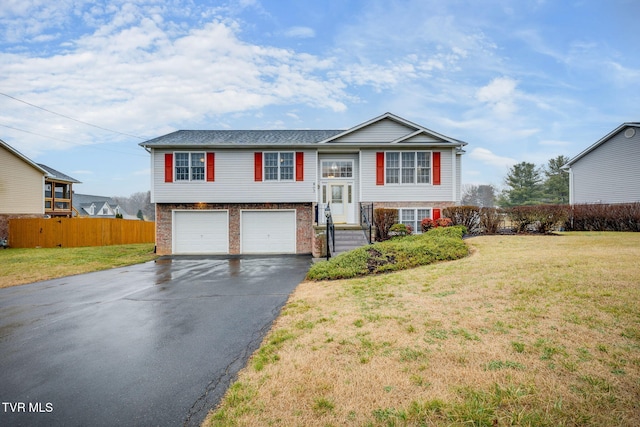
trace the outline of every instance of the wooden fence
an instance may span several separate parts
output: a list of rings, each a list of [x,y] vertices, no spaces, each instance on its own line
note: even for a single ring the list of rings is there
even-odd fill
[[[106,218],[21,218],[9,220],[9,246],[15,248],[32,248],[39,247],[43,248],[64,247],[100,246],[155,242],[155,222]]]

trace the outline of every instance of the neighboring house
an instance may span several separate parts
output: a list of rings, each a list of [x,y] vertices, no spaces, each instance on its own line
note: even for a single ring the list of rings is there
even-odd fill
[[[157,254],[219,253],[224,254],[279,253],[318,254],[317,236],[323,229],[325,207],[329,205],[335,224],[359,225],[362,205],[398,209],[400,221],[419,231],[421,218],[438,218],[442,208],[456,204],[460,201],[461,156],[466,143],[437,133],[392,114],[387,113],[347,130],[182,130],[141,143],[150,152],[152,170],[151,201],[156,203]]]
[[[570,178],[570,204],[599,203],[617,203],[640,202],[640,168],[638,164],[640,157],[640,123],[624,123],[569,161],[564,167],[569,170]]]
[[[42,168],[48,172],[45,178],[44,192],[45,215],[55,216],[72,217],[73,195],[73,183],[81,183],[71,177],[43,164],[37,164]]]
[[[112,198],[108,197],[82,194],[75,193],[73,196],[73,207],[77,216],[84,217],[114,218],[119,214],[128,219],[134,218],[122,209]]]
[[[33,217],[41,217],[45,214],[71,216],[70,200],[67,196],[71,194],[71,184],[79,182],[71,178],[43,165],[37,164],[5,142],[0,139],[0,237],[8,236],[8,218]],[[52,190],[50,195],[45,195],[48,184]]]

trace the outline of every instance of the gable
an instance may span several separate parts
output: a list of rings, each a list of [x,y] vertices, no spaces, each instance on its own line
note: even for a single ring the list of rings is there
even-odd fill
[[[367,125],[361,128],[355,130],[329,142],[330,143],[382,143],[394,141],[410,135],[416,131],[417,129],[387,118]]]

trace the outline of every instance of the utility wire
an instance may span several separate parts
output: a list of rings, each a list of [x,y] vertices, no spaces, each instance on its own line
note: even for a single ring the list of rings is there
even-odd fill
[[[17,128],[9,125],[1,124],[0,122],[0,126],[14,130],[38,136],[63,142],[83,147],[96,149],[124,154],[145,157],[149,157],[142,154],[133,153],[129,153],[122,151],[114,150],[100,146],[99,144],[82,144],[75,142],[51,136],[49,136],[26,130]]]
[[[89,126],[100,129],[106,131],[111,132],[125,136],[136,138],[142,140],[148,139],[142,137],[121,132],[106,128],[86,122],[76,119],[66,115],[55,112],[20,99],[14,97],[10,95],[0,92],[0,96],[1,95],[30,106],[61,117],[83,124]]]

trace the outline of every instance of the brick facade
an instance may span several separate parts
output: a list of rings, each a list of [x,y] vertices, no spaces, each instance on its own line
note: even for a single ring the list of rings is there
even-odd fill
[[[313,239],[314,235],[313,224],[314,217],[311,203],[264,203],[260,204],[242,203],[180,203],[174,204],[156,203],[156,252],[160,255],[167,255],[172,253],[172,210],[227,210],[229,217],[229,254],[240,254],[240,211],[245,210],[296,210],[296,254],[311,254],[313,249]]]
[[[42,218],[44,215],[36,214],[0,214],[0,238],[8,237],[10,243],[9,226],[9,220],[16,218]]]

